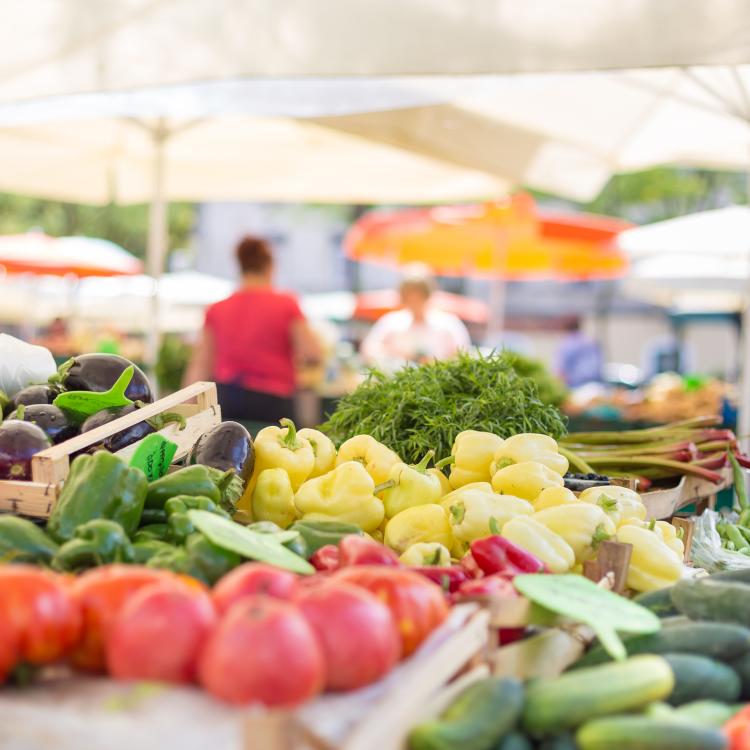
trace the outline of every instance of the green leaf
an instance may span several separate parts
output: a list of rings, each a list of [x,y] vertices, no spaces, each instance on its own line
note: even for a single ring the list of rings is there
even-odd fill
[[[653,633],[661,629],[661,622],[655,614],[632,601],[600,587],[584,577],[572,574],[564,575],[531,574],[516,576],[513,581],[516,589],[534,603],[554,612],[587,625],[593,629],[607,653],[614,659],[621,660],[626,657],[626,650],[618,635],[618,631],[630,633]]]
[[[188,516],[196,528],[200,531],[212,542],[221,548],[233,551],[241,556],[259,561],[301,574],[311,574],[316,571],[312,565],[283,546],[280,535],[272,535],[255,532],[235,522],[202,510],[188,510]]]
[[[59,408],[73,414],[82,421],[93,414],[104,409],[131,405],[133,401],[125,396],[125,392],[131,381],[134,373],[134,367],[131,365],[124,370],[110,389],[103,392],[81,391],[68,391],[58,395],[52,403]]]

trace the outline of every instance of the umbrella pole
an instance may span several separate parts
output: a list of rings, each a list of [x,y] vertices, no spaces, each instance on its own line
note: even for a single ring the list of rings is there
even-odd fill
[[[504,279],[498,277],[492,280],[490,286],[490,297],[489,301],[490,309],[490,318],[486,336],[487,341],[498,348],[500,348],[502,334],[504,330],[505,320],[506,292],[506,283]]]
[[[156,281],[151,299],[151,315],[152,325],[147,329],[145,360],[145,365],[156,389],[155,372],[160,343],[160,322],[159,281],[164,269],[168,242],[167,209],[165,194],[165,174],[164,147],[169,133],[161,119],[152,133],[154,150],[153,161],[153,191],[149,211],[149,221],[146,266],[148,274]]]

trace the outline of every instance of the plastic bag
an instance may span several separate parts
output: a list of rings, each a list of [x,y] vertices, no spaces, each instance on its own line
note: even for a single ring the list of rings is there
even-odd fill
[[[54,359],[50,351],[44,347],[30,344],[7,334],[0,334],[0,390],[10,397],[23,388],[31,384],[45,383],[51,375],[55,373],[57,369]]]
[[[691,556],[695,567],[703,568],[710,573],[719,572],[725,570],[734,570],[750,568],[750,557],[722,548],[721,539],[716,527],[717,523],[723,519],[736,521],[738,514],[732,513],[723,515],[712,510],[705,510],[701,515],[693,518],[694,524],[693,537],[691,549]]]

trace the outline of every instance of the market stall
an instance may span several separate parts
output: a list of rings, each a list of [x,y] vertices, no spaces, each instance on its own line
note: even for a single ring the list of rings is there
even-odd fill
[[[209,742],[222,750],[328,748],[344,750],[530,747],[543,740],[548,747],[728,748],[727,732],[746,721],[737,701],[748,696],[745,657],[750,637],[743,618],[750,535],[741,466],[748,463],[730,432],[714,428],[711,417],[634,434],[568,434],[558,409],[539,401],[535,384],[514,370],[511,354],[471,357],[407,368],[389,377],[371,377],[344,399],[322,430],[298,429],[289,419],[252,437],[237,422],[222,422],[213,384],[200,382],[157,402],[145,374],[117,355],[81,354],[57,369],[45,350],[5,341],[17,366],[0,374],[9,397],[0,431],[0,554],[0,611],[14,614],[3,622],[1,736],[30,747],[93,745],[159,747],[167,733],[188,749]],[[723,514],[710,530],[720,537],[712,557],[704,520],[661,518],[633,480],[657,475],[698,477],[709,486],[737,481],[738,514]],[[738,573],[706,577],[721,567],[735,567]],[[28,719],[41,711],[51,720],[42,726]],[[176,709],[182,713],[180,728],[170,728]]]

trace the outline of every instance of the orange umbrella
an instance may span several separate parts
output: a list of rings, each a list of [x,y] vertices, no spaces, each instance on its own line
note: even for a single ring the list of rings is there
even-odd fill
[[[84,237],[53,237],[40,232],[33,231],[23,234],[0,236],[0,272],[43,274],[66,276],[71,275],[80,277],[101,276],[132,275],[142,273],[143,265],[141,261],[116,244],[103,239]]]
[[[484,324],[488,322],[490,315],[489,305],[481,300],[439,290],[431,296],[430,304],[439,310],[454,314],[466,323]],[[398,309],[402,306],[399,291],[391,289],[360,292],[356,298],[355,308],[352,317],[359,320],[375,321],[388,312]]]
[[[345,239],[345,251],[351,259],[400,266],[415,262],[426,263],[438,275],[461,276],[482,276],[507,280],[559,280],[563,281],[618,278],[627,270],[627,259],[611,242],[617,234],[632,225],[619,219],[583,214],[563,214],[539,211],[530,196],[518,193],[507,202],[368,213],[352,225]]]

